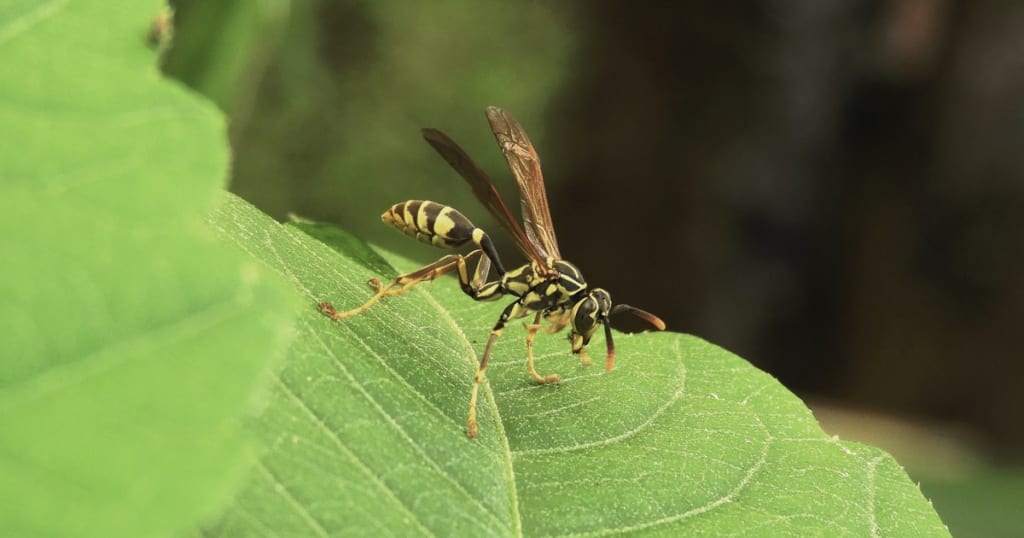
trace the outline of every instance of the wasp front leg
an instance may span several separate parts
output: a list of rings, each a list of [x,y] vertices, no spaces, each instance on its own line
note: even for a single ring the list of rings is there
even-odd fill
[[[554,334],[563,330],[570,322],[570,311],[560,307],[543,314],[538,313],[532,324],[523,324],[528,332],[526,340],[527,346],[527,365],[532,377],[540,383],[559,382],[559,375],[553,374],[543,377],[539,376],[533,366],[534,359],[532,353],[532,346],[537,332],[542,331],[549,334]],[[582,366],[589,367],[592,361],[584,348],[580,348],[579,352]],[[541,317],[550,324],[545,326],[540,323]]]
[[[582,348],[578,354],[579,354],[582,366],[586,368],[592,364],[592,360],[587,352],[586,348]]]
[[[562,307],[561,307],[544,315],[544,319],[550,324],[548,326],[538,328],[549,334],[555,334],[563,330],[570,322],[570,312]]]
[[[560,376],[557,374],[550,374],[546,376],[539,375],[535,369],[533,353],[533,343],[538,330],[546,330],[540,323],[543,313],[538,311],[532,324],[523,324],[527,330],[526,344],[527,356],[527,368],[530,375],[535,381],[541,384],[554,383],[560,382]]]

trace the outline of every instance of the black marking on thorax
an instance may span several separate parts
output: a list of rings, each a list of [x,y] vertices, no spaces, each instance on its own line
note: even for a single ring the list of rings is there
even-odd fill
[[[555,268],[555,275],[546,277],[546,272],[534,262],[522,266],[507,273],[502,280],[502,286],[510,294],[523,298],[524,306],[534,311],[547,310],[569,304],[576,295],[586,290],[587,286],[579,270],[572,264],[563,260],[549,260],[549,267]]]

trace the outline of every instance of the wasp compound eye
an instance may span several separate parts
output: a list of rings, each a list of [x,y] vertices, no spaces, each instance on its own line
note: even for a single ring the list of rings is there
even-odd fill
[[[597,328],[599,323],[600,306],[598,301],[592,296],[588,295],[576,303],[571,310],[571,318],[574,333],[583,336],[583,345],[586,345]]]

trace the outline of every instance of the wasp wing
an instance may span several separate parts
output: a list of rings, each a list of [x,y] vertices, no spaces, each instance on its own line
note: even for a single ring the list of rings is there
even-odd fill
[[[497,107],[487,107],[486,114],[492,130],[520,190],[522,215],[526,235],[541,253],[556,259],[561,259],[548,204],[539,157],[523,128],[509,113]]]
[[[473,161],[463,149],[444,133],[436,129],[424,128],[421,133],[425,139],[471,187],[475,196],[506,229],[512,236],[524,254],[532,260],[544,263],[545,257],[544,253],[538,250],[536,243],[530,240],[523,229],[512,215],[493,184],[482,169]]]

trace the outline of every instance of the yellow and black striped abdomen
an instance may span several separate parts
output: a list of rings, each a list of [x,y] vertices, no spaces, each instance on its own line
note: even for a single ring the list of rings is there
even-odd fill
[[[485,232],[471,223],[467,218],[454,208],[430,201],[410,200],[393,205],[381,215],[382,220],[394,226],[404,233],[422,242],[444,248],[455,248],[471,242],[477,245],[488,257],[499,275],[504,275],[505,271],[492,242]]]
[[[480,238],[473,235],[484,236],[483,231],[475,227],[467,218],[454,208],[429,201],[409,200],[392,206],[381,217],[383,221],[391,224],[404,233],[422,242],[445,248],[455,248],[471,241],[479,242]]]

